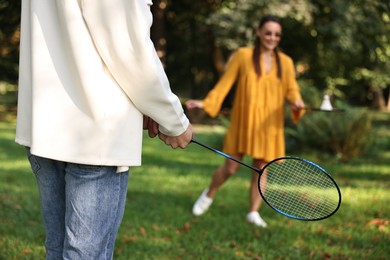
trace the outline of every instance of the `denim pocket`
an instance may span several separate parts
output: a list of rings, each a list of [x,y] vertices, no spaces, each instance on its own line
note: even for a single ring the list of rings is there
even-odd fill
[[[36,157],[37,156],[32,155],[30,151],[30,148],[26,147],[27,154],[29,162],[30,162],[31,168],[34,174],[37,174],[41,167]]]

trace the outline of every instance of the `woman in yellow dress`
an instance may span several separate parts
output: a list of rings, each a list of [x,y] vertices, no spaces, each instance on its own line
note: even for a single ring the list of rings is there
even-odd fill
[[[236,81],[237,83],[233,105],[231,112],[230,125],[225,137],[223,151],[233,157],[240,160],[246,155],[253,158],[253,166],[260,169],[268,162],[274,159],[285,155],[284,124],[284,106],[286,98],[290,103],[291,107],[297,121],[304,106],[298,85],[295,78],[295,71],[292,59],[277,48],[282,36],[282,28],[279,19],[273,16],[265,16],[260,21],[256,34],[255,47],[241,47],[233,54],[228,63],[225,72],[216,85],[203,100],[189,100],[185,103],[188,109],[201,108],[211,116],[216,117],[226,96]],[[193,214],[198,216],[204,213],[212,203],[217,191],[224,182],[237,171],[239,164],[226,158],[226,162],[214,172],[210,185],[201,195],[193,206]],[[258,192],[257,182],[258,174],[253,172],[250,188],[250,207],[246,217],[248,222],[257,226],[266,227],[267,225],[258,212],[262,200]]]

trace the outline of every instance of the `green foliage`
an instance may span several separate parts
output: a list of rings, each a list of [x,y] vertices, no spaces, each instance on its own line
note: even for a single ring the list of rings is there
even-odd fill
[[[0,121],[3,115],[7,114],[6,113],[6,112],[15,111],[16,106],[17,102],[17,86],[14,84],[9,84],[8,82],[4,82],[0,81]]]
[[[372,119],[367,111],[360,109],[347,109],[346,113],[330,113],[322,112],[312,113],[308,112],[301,120],[295,129],[291,128],[287,129],[286,131],[290,137],[294,138],[299,146],[315,148],[319,151],[335,154],[340,160],[348,160],[359,157],[366,152],[372,146],[375,136],[372,126]]]
[[[277,1],[255,0],[245,0],[237,1],[229,0],[221,4],[217,11],[211,14],[207,20],[207,23],[211,26],[218,45],[231,51],[235,50],[239,47],[254,44],[255,32],[258,26],[259,21],[262,16],[271,14],[279,17],[286,22],[283,24],[286,26],[285,31],[290,33],[289,26],[290,28],[291,23],[309,24],[312,19],[311,14],[312,5],[305,0],[295,0],[286,2],[282,0]]]
[[[280,47],[302,68],[298,70],[300,79],[310,80],[319,91],[326,92],[353,105],[366,106],[377,103],[377,98],[385,98],[389,88],[390,77],[388,72],[390,68],[390,2],[386,0],[353,0],[349,1],[331,0],[276,0],[272,1],[258,0],[218,0],[214,1],[202,0],[198,1],[184,0],[156,0],[154,4],[163,3],[165,16],[159,23],[164,23],[166,48],[166,69],[174,92],[184,97],[203,98],[219,78],[222,66],[232,51],[240,46],[253,44],[254,32],[261,15],[272,14],[281,17],[284,33]],[[20,1],[0,0],[0,81],[16,83],[18,70],[19,24],[20,16]],[[378,91],[385,94],[377,95]]]
[[[320,90],[316,88],[312,81],[308,80],[302,80],[302,79],[298,81],[298,83],[300,87],[301,94],[306,106],[311,107],[319,107],[322,101],[323,97],[325,93]]]
[[[218,47],[232,51],[242,45],[251,45],[253,41],[255,28],[260,17],[265,14],[273,14],[281,17],[284,34],[281,44],[281,48],[292,57],[297,65],[304,65],[305,69],[300,71],[300,77],[311,81],[321,91],[325,91],[352,104],[361,105],[378,102],[375,98],[383,98],[373,94],[373,92],[382,91],[389,87],[390,77],[388,72],[390,68],[390,45],[388,36],[390,35],[390,6],[388,0],[375,0],[363,1],[359,0],[347,1],[334,0],[330,1],[314,1],[306,0],[284,1],[268,1],[248,0],[232,1],[224,1],[216,11],[209,16],[207,23],[211,25]],[[382,99],[382,104],[386,102]]]
[[[373,101],[370,95],[378,88],[384,89],[389,86],[388,82],[390,77],[387,72],[390,67],[390,57],[388,36],[390,32],[390,23],[389,14],[390,6],[388,1],[379,1],[375,0],[365,1],[358,0],[350,1],[312,1],[315,8],[313,23],[309,27],[312,37],[312,43],[316,46],[316,50],[309,55],[310,70],[307,76],[315,80],[318,88],[342,91],[344,99],[352,104],[362,105]]]
[[[16,82],[18,77],[18,66],[19,44],[19,33],[20,15],[21,1],[9,0],[0,0],[0,81],[6,80],[12,82]]]
[[[215,82],[218,75],[213,66],[212,57],[214,38],[209,26],[205,22],[210,13],[213,13],[224,0],[212,1],[173,0],[168,2],[165,12],[165,22],[167,46],[166,69],[173,91],[181,96],[190,97],[202,97],[208,92]]]

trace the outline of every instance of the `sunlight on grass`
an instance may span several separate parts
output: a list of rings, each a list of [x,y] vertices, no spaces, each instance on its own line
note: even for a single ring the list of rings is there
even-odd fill
[[[375,164],[377,165],[367,164],[359,165],[355,165],[351,164],[353,165],[348,165],[342,166],[340,167],[340,171],[353,173],[354,174],[356,175],[361,174],[367,175],[367,177],[374,174],[384,174],[384,175],[388,173],[388,165],[385,164],[381,165]]]
[[[187,149],[170,149],[157,138],[151,139],[144,135],[143,167],[131,167],[125,214],[117,239],[114,259],[124,260],[131,259],[386,259],[390,253],[388,245],[390,234],[389,228],[390,212],[390,176],[390,151],[380,151],[372,157],[360,158],[350,162],[321,161],[321,165],[332,173],[342,192],[342,203],[339,211],[328,219],[316,222],[309,222],[292,220],[280,215],[263,203],[259,211],[270,227],[266,229],[255,228],[246,223],[245,218],[249,203],[249,194],[248,190],[251,171],[243,167],[220,189],[209,211],[200,217],[193,216],[191,212],[192,205],[199,195],[209,184],[213,171],[226,159],[195,144],[191,144]],[[14,143],[14,123],[0,122],[0,259],[44,259],[44,233],[41,217],[39,198],[34,176],[31,171],[23,148]],[[215,127],[195,126],[197,134],[196,139],[220,150],[223,140],[224,127]],[[317,153],[313,152],[309,156],[315,157]],[[245,162],[250,163],[250,159],[245,158]]]
[[[30,171],[30,167],[26,156],[26,158],[22,159],[9,161],[10,160],[4,161],[2,161],[0,169],[2,169],[2,171],[12,170],[21,171]]]

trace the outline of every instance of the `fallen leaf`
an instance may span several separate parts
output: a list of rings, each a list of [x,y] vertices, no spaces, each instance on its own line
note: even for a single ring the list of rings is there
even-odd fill
[[[373,226],[375,226],[379,228],[380,229],[385,228],[389,223],[389,221],[385,219],[381,219],[377,218],[372,220],[368,223],[368,225]]]
[[[141,227],[140,230],[142,236],[146,236],[146,232],[145,228]]]
[[[183,227],[183,229],[182,227],[183,232],[188,232],[188,231],[190,228],[190,224],[187,222],[186,222]]]
[[[25,255],[30,253],[30,250],[26,248],[22,250],[20,254],[23,255]]]
[[[235,248],[237,246],[237,242],[231,242],[230,246],[231,248]]]
[[[123,237],[123,242],[126,243],[131,243],[136,241],[137,240],[137,236],[133,236],[129,237],[126,233]]]

